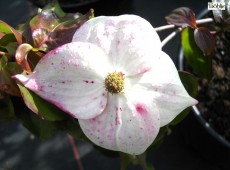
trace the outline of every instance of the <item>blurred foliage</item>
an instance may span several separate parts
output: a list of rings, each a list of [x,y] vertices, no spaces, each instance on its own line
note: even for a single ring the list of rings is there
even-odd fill
[[[81,130],[77,121],[74,121],[72,117],[66,114],[55,106],[24,87],[12,77],[17,74],[26,74],[32,72],[39,61],[47,52],[57,47],[72,41],[72,37],[75,32],[81,25],[94,16],[92,8],[86,15],[78,13],[65,13],[60,7],[58,1],[53,1],[42,9],[39,9],[38,14],[25,23],[20,25],[15,29],[10,26],[6,23],[0,20],[0,122],[16,119],[21,120],[23,125],[32,133],[38,137],[44,139],[49,137],[58,130],[63,130],[79,139],[87,139]],[[18,96],[25,101],[18,107],[18,103],[14,103],[15,97],[11,101],[12,96]],[[31,110],[21,109],[26,106]],[[18,109],[14,109],[15,106]]]

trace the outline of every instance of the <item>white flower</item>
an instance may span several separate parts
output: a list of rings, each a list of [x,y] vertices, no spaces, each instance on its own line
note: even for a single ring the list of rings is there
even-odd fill
[[[197,101],[189,96],[182,84],[179,78],[177,70],[168,55],[161,51],[161,42],[155,30],[147,21],[140,17],[133,15],[124,15],[115,17],[97,17],[88,21],[78,29],[73,38],[73,42],[62,46],[50,52],[40,60],[32,74],[28,75],[16,75],[15,77],[27,87],[43,98],[49,101],[79,120],[80,125],[84,133],[91,141],[100,146],[108,149],[137,155],[143,153],[154,140],[159,132],[160,127],[164,126],[174,119],[178,114],[186,108],[197,103]]]

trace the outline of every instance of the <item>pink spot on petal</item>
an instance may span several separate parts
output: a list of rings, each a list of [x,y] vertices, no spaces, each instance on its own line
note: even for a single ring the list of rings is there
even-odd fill
[[[136,111],[141,115],[145,115],[147,112],[145,105],[139,103],[135,105]]]
[[[93,84],[94,82],[95,81],[83,80],[85,83],[89,83]]]
[[[99,98],[97,97],[93,97],[93,100],[97,100]]]
[[[116,113],[115,121],[115,125],[119,125],[120,124],[120,120],[119,115],[120,114]]]
[[[44,86],[42,85],[40,85],[38,89],[39,91],[43,92],[44,90]]]
[[[121,45],[120,44],[120,40],[117,40],[117,46]]]

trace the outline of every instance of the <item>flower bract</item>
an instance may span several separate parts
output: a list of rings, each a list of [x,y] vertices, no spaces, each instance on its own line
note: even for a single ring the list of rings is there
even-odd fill
[[[143,153],[152,143],[156,137],[161,127],[171,122],[184,109],[197,103],[197,101],[189,96],[181,82],[176,68],[169,56],[161,50],[161,42],[158,35],[149,22],[139,16],[131,15],[120,15],[122,16],[110,17],[102,16],[91,19],[79,28],[74,35],[71,43],[64,45],[53,50],[48,53],[41,59],[32,73],[28,75],[18,75],[14,76],[28,88],[66,112],[78,119],[81,128],[87,137],[94,143],[104,148],[136,155]]]

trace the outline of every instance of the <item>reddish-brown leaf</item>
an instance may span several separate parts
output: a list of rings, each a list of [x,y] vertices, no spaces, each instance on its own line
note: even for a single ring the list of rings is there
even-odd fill
[[[92,9],[85,14],[86,15],[81,15],[77,18],[72,19],[73,16],[70,15],[65,17],[66,19],[66,21],[62,22],[52,30],[49,34],[47,38],[40,47],[43,51],[48,51],[58,47],[67,43],[70,43],[74,34],[78,28],[91,18],[93,17],[94,13],[93,9]]]
[[[20,67],[24,70],[29,73],[32,71],[27,60],[27,56],[29,52],[33,47],[31,45],[27,44],[21,44],[18,48],[16,52],[15,57],[16,61]]]
[[[29,73],[32,72],[35,67],[40,59],[44,56],[44,53],[41,52],[37,49],[33,48],[30,44],[26,44],[24,43],[19,46],[16,52],[15,59],[16,57],[16,61],[20,67],[24,70]]]
[[[12,62],[8,62],[8,58],[7,57],[3,55],[0,59],[0,91],[1,91],[14,96],[20,96],[20,92],[16,84],[15,79],[14,81],[11,77],[16,74],[20,74],[22,70],[21,70],[17,64],[18,63]]]
[[[215,44],[215,39],[214,37],[206,27],[198,27],[200,28],[196,28],[194,32],[194,39],[197,45],[205,55],[211,55],[213,51]]]
[[[166,20],[168,24],[172,24],[177,26],[184,27],[182,28],[189,26],[192,28],[196,28],[197,26],[196,22],[195,13],[190,9],[186,7],[182,7],[178,8],[174,10],[173,10],[171,14],[165,17]]]
[[[3,33],[7,33],[5,34],[9,33],[13,33],[19,45],[23,43],[25,40],[25,39],[22,35],[21,33],[20,33],[16,30],[10,26],[6,23],[1,20],[0,19],[1,32]]]
[[[30,50],[27,56],[27,60],[30,67],[31,71],[33,71],[39,61],[44,55],[44,53],[40,52],[38,49],[34,48]]]

